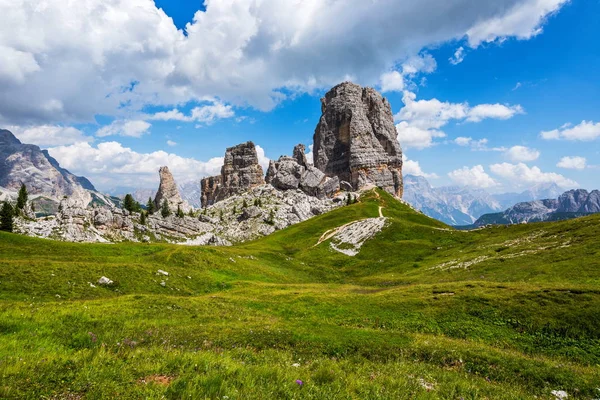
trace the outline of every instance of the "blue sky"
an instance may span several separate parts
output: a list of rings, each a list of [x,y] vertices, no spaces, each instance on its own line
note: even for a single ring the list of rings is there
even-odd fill
[[[573,187],[599,188],[600,149],[600,28],[597,23],[599,0],[517,0],[483,1],[466,0],[407,2],[389,0],[347,8],[347,0],[328,1],[312,0],[296,5],[269,0],[255,2],[226,0],[197,1],[97,0],[98,7],[64,9],[59,3],[33,14],[28,4],[34,0],[20,0],[6,28],[22,39],[0,35],[0,47],[9,61],[0,71],[0,125],[13,130],[22,141],[48,148],[63,166],[90,179],[103,191],[116,187],[153,187],[157,182],[159,165],[168,164],[179,181],[195,180],[218,170],[225,148],[251,139],[260,146],[262,163],[290,152],[296,143],[312,144],[312,135],[320,115],[320,97],[335,84],[346,78],[382,90],[391,103],[406,157],[404,173],[423,174],[436,186],[458,184],[498,192],[523,190],[538,184],[556,183],[566,189]],[[64,27],[69,17],[79,25],[77,36]]]

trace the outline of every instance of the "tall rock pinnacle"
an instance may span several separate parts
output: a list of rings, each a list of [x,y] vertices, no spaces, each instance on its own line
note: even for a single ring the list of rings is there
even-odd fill
[[[397,134],[390,105],[377,91],[371,88],[365,88],[349,82],[344,82],[331,89],[322,100],[322,115],[314,133],[314,165],[328,176],[338,178],[351,184],[356,191],[371,186],[378,186],[398,197],[402,197],[403,192],[402,171],[402,151],[397,139]]]
[[[164,166],[159,169],[160,183],[154,202],[157,209],[160,208],[165,200],[169,203],[169,209],[176,210],[178,206],[184,211],[189,210],[189,205],[183,201],[176,183],[168,167]]]
[[[202,206],[205,207],[213,204],[230,196],[242,193],[254,187],[261,185],[265,183],[263,168],[259,165],[255,144],[250,141],[227,149],[224,160],[224,164],[221,170],[221,175],[202,179],[201,183],[202,201]]]

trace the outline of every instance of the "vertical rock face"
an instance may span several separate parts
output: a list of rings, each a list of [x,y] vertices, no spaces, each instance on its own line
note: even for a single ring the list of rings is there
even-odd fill
[[[159,169],[160,183],[154,202],[157,209],[160,208],[165,200],[167,201],[171,210],[176,210],[178,206],[185,211],[189,210],[189,205],[183,201],[176,183],[168,167],[164,166]]]
[[[265,182],[263,170],[259,163],[256,148],[253,142],[250,141],[227,149],[225,155],[224,164],[221,170],[221,175],[216,177],[211,177],[203,179],[201,183],[202,201],[202,205],[206,207],[233,195],[240,194],[254,187],[264,184]]]
[[[390,105],[378,92],[371,88],[363,88],[348,81],[331,89],[322,100],[322,115],[314,133],[314,166],[330,177],[337,177],[342,181],[347,181],[357,190],[373,185],[381,188],[398,197],[402,197],[403,192],[402,171],[402,151],[397,139],[397,134]]]

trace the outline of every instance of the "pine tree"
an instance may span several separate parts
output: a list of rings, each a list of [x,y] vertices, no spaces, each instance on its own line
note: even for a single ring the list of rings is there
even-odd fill
[[[28,193],[25,185],[23,184],[22,184],[19,191],[17,200],[16,207],[19,210],[23,210],[27,203],[28,197]]]
[[[258,206],[262,208],[262,201],[259,197],[258,202]]]
[[[248,204],[246,200],[247,199],[244,199],[242,207],[245,208],[249,207],[248,206]]]
[[[132,195],[130,194],[126,194],[123,201],[123,208],[128,211],[131,212],[135,211],[135,200],[134,200]]]
[[[191,217],[195,217],[194,211],[191,207],[188,213],[189,216]]]
[[[146,214],[143,210],[141,213],[140,220],[140,224],[142,225],[146,225]]]
[[[180,209],[180,205],[178,203],[176,214],[176,216],[180,218],[184,218],[185,215],[184,214],[181,208]]]
[[[154,214],[156,210],[155,207],[154,201],[150,198],[149,197],[146,207],[147,207],[147,211],[149,215],[150,215]]]
[[[168,201],[165,199],[162,204],[161,210],[161,214],[163,218],[165,218],[171,215],[171,211],[169,207]]]
[[[351,205],[352,203],[352,197],[350,193],[348,193],[347,196],[347,205]]]
[[[0,230],[9,232],[13,232],[13,224],[14,210],[11,204],[5,201],[0,212]]]
[[[254,201],[254,206],[259,206],[259,200],[257,197]]]

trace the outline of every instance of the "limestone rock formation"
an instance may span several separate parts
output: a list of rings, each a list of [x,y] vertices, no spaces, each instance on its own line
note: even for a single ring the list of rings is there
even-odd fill
[[[322,100],[322,115],[314,133],[314,165],[330,177],[336,177],[351,184],[355,191],[371,186],[378,186],[398,197],[402,197],[403,192],[402,173],[402,151],[397,139],[397,134],[390,105],[377,91],[371,88],[364,88],[348,81],[332,88]]]
[[[299,189],[310,196],[316,197],[322,199],[326,197],[332,197],[340,188],[340,183],[338,177],[331,178],[315,167],[307,163],[304,145],[301,144],[294,147],[293,157],[283,156],[276,162],[271,160],[267,174],[266,181],[278,190],[292,190]]]
[[[76,176],[61,167],[56,160],[49,155],[47,151],[42,151],[37,145],[23,144],[8,130],[0,130],[0,187],[4,188],[9,192],[17,192],[23,182],[32,198],[43,196],[52,199],[58,203],[65,195],[75,200],[83,207],[92,202],[92,195],[89,191],[95,191],[93,185],[85,178]]]
[[[255,144],[250,141],[227,149],[223,165],[220,176],[204,178],[201,182],[202,206],[206,207],[231,196],[243,193],[251,188],[259,186],[265,183],[263,170],[259,163]]]
[[[155,206],[159,210],[165,200],[167,201],[171,210],[175,210],[179,207],[186,213],[191,207],[182,199],[177,185],[168,167],[164,166],[159,169],[160,181],[159,187],[154,200]]]

